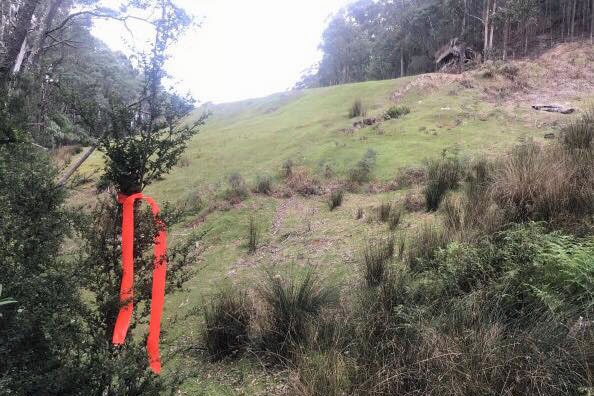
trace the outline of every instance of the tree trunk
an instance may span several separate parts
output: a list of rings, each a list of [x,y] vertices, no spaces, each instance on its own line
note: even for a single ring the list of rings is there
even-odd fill
[[[12,70],[12,74],[16,75],[20,72],[23,61],[28,48],[28,41],[26,36],[22,43],[21,48],[14,63],[14,65]]]
[[[592,0],[592,4],[590,8],[590,16],[592,19],[590,22],[590,44],[594,44],[594,0]]]
[[[571,10],[571,39],[573,40],[575,37],[575,10],[577,6],[577,0],[573,0],[573,2]]]
[[[53,21],[57,13],[63,2],[63,0],[53,0],[50,5],[48,11],[45,16],[42,26],[42,30],[39,35],[39,37],[32,49],[31,64],[37,64],[41,55],[44,46],[47,38],[46,32],[48,32],[52,26]]]
[[[68,180],[77,170],[90,156],[94,152],[97,147],[97,144],[94,144],[90,147],[89,147],[82,157],[77,160],[66,172],[60,179],[58,182],[58,186],[64,186]]]
[[[489,42],[489,49],[492,50],[493,48],[494,29],[494,24],[491,19],[490,33]],[[494,0],[492,12],[494,14],[496,10],[497,6],[497,0]]]
[[[15,26],[8,38],[6,48],[6,52],[4,58],[0,63],[0,82],[3,86],[10,78],[11,73],[14,69],[31,25],[33,15],[40,0],[26,0],[21,6],[18,11],[17,14]]]
[[[404,77],[406,75],[405,64],[404,54],[404,50],[401,49],[400,54],[400,77]]]
[[[488,49],[489,51],[488,45],[489,41],[488,40],[489,36],[490,18],[490,10],[491,0],[486,0],[486,5],[484,15],[484,48],[485,60],[488,56]]]
[[[509,22],[506,18],[505,22],[503,34],[503,61],[506,61],[507,55],[507,50],[509,34]]]

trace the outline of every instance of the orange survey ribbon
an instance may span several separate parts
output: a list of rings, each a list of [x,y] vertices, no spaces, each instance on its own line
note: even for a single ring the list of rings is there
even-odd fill
[[[159,374],[161,369],[159,346],[160,326],[164,302],[166,270],[166,261],[165,257],[167,240],[166,235],[162,221],[157,218],[160,210],[154,199],[139,193],[128,196],[118,193],[118,202],[123,205],[122,236],[122,280],[120,290],[120,301],[122,305],[116,320],[112,342],[116,345],[123,344],[130,325],[133,308],[134,258],[134,204],[137,199],[144,199],[151,207],[152,213],[159,225],[160,231],[155,239],[152,296],[150,311],[149,332],[147,342],[147,350],[150,367],[154,373]]]

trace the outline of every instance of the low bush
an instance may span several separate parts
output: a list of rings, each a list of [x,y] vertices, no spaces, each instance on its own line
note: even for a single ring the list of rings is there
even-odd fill
[[[219,293],[204,310],[204,316],[205,324],[203,332],[203,339],[207,350],[213,360],[220,360],[227,357],[236,356],[248,345],[249,339],[249,329],[251,317],[251,309],[248,304],[247,295],[228,289]]]
[[[204,207],[204,202],[201,197],[200,191],[195,188],[187,190],[182,196],[181,199],[177,201],[176,206],[183,214],[196,214],[200,212]]]
[[[594,107],[585,112],[582,116],[577,119],[572,121],[562,129],[562,143],[564,147],[571,151],[578,150],[585,150],[589,151],[592,149],[594,142]]]
[[[389,108],[389,109],[385,111],[383,116],[384,120],[396,119],[400,117],[410,113],[410,109],[408,107],[404,106],[393,106]]]
[[[443,198],[448,191],[458,188],[463,175],[463,165],[461,160],[456,156],[447,156],[444,154],[441,158],[427,162],[427,171],[428,183],[425,189],[425,195],[427,211],[433,211],[437,210]]]
[[[439,250],[446,247],[449,241],[448,235],[442,227],[430,221],[426,221],[418,227],[409,239],[406,254],[406,262],[408,266],[412,271],[417,272],[425,271],[434,267],[434,259]]]
[[[309,268],[302,277],[285,280],[280,276],[269,272],[258,288],[258,293],[265,306],[267,316],[263,319],[261,340],[263,349],[271,354],[272,358],[281,360],[290,358],[296,347],[305,347],[309,340],[311,325],[319,316],[323,309],[332,305],[337,301],[338,293],[336,289],[322,283],[318,275]]]
[[[383,282],[389,271],[389,266],[394,253],[394,238],[390,236],[385,238],[380,237],[368,240],[361,252],[362,269],[364,274],[365,284],[369,287],[377,287]]]
[[[315,195],[319,195],[323,192],[319,181],[316,177],[312,176],[308,169],[304,167],[298,167],[293,169],[290,176],[287,178],[286,183],[287,186],[290,190],[303,196]]]
[[[225,198],[230,201],[241,201],[248,196],[248,191],[244,180],[242,176],[238,172],[234,172],[229,175],[228,179],[228,183],[229,187],[225,193]]]
[[[355,167],[349,169],[348,174],[349,181],[354,183],[361,184],[371,181],[371,174],[375,165],[377,153],[372,149],[368,149],[362,159],[357,163]]]
[[[412,189],[406,192],[403,203],[403,208],[409,212],[415,212],[422,211],[426,206],[425,197],[422,190],[421,192],[420,189]]]
[[[356,99],[351,106],[349,110],[349,118],[362,117],[366,116],[366,111],[362,102],[361,99]]]
[[[281,174],[283,178],[287,178],[291,177],[293,173],[293,169],[294,165],[293,161],[289,159],[289,160],[284,161],[281,170]]]
[[[269,176],[264,175],[266,176],[257,176],[254,188],[254,192],[262,194],[269,194],[272,190],[272,178]]]
[[[329,198],[328,199],[328,204],[330,211],[332,211],[338,207],[342,205],[343,197],[344,194],[342,190],[336,190],[332,191]]]

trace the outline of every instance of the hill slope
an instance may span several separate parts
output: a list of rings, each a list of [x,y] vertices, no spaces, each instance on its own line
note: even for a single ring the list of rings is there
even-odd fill
[[[464,155],[501,153],[522,138],[542,139],[546,133],[553,133],[570,116],[533,111],[530,106],[536,102],[568,104],[579,109],[593,98],[594,50],[589,45],[567,44],[556,48],[535,60],[503,65],[486,65],[482,69],[460,75],[431,74],[394,80],[370,82],[273,95],[269,97],[209,107],[213,115],[200,133],[191,143],[180,166],[162,181],[154,184],[148,192],[159,201],[204,200],[205,204],[189,213],[183,224],[170,230],[173,241],[191,233],[204,235],[197,247],[200,259],[195,277],[187,283],[187,291],[167,297],[165,327],[170,345],[182,342],[194,345],[202,327],[200,317],[186,315],[200,310],[207,298],[225,285],[252,284],[264,266],[282,272],[297,271],[308,265],[316,266],[326,275],[341,283],[350,283],[356,270],[354,260],[363,236],[385,232],[385,225],[372,220],[372,212],[379,203],[403,199],[407,191],[367,188],[346,195],[343,206],[329,212],[324,195],[311,197],[251,194],[241,202],[222,203],[228,175],[238,171],[251,186],[257,175],[277,176],[284,161],[290,160],[307,169],[326,185],[334,184],[372,148],[378,153],[373,175],[379,182],[394,180],[399,168],[421,164],[425,159],[437,156],[445,149],[458,150]],[[211,394],[258,393],[267,394],[277,391],[285,381],[265,374],[249,360],[236,363],[209,364],[192,356],[174,361],[165,371],[190,370],[193,376],[184,386],[184,391]],[[353,123],[360,120],[348,118],[348,110],[356,99],[361,99],[367,108],[367,117],[380,117],[391,105],[406,106],[411,110],[408,115],[361,129],[352,129]],[[248,219],[254,216],[261,234],[260,249],[253,255],[248,255],[244,244]],[[406,232],[430,214],[410,213],[403,218],[402,232]],[[101,161],[96,157],[80,172],[89,174]],[[363,211],[363,219],[355,219],[355,211]],[[332,169],[331,178],[325,179],[325,169]]]

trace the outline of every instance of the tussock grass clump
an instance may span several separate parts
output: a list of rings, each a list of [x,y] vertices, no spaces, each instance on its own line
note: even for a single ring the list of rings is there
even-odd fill
[[[253,191],[257,193],[264,194],[268,195],[272,190],[272,178],[269,176],[266,175],[262,176],[257,176],[255,184]]]
[[[204,208],[204,202],[201,196],[200,192],[197,188],[193,188],[187,190],[177,202],[175,206],[180,210],[182,214],[196,214]]]
[[[388,273],[389,265],[394,254],[394,248],[395,244],[393,236],[385,238],[378,237],[367,241],[361,252],[361,259],[366,287],[377,287],[383,282]]]
[[[372,172],[375,166],[377,153],[372,149],[368,149],[362,159],[357,163],[355,167],[349,169],[348,174],[348,180],[354,183],[362,184],[370,181]]]
[[[436,211],[446,193],[450,190],[458,188],[463,175],[463,165],[460,159],[456,156],[448,156],[444,155],[441,159],[432,160],[427,162],[427,173],[428,183],[425,189],[425,193],[426,207],[427,211]]]
[[[328,199],[328,204],[330,211],[332,211],[338,207],[342,205],[342,204],[344,193],[342,190],[336,190],[332,191],[329,198]]]
[[[250,217],[247,232],[247,243],[246,243],[249,254],[254,254],[257,250],[259,243],[260,237],[260,233],[257,225],[255,221],[254,217]]]
[[[311,325],[319,316],[323,309],[332,305],[337,301],[338,295],[337,289],[323,283],[313,269],[308,269],[302,277],[292,277],[286,280],[279,275],[275,275],[269,272],[258,288],[258,294],[265,304],[266,316],[262,325],[262,347],[276,358],[284,359],[289,358],[296,347],[304,347],[308,344]]]
[[[205,324],[203,332],[203,339],[207,350],[211,358],[216,361],[231,356],[237,356],[249,344],[249,328],[252,315],[251,307],[248,304],[248,299],[246,293],[239,293],[227,288],[219,293],[204,310],[204,318]]]
[[[592,198],[594,191],[594,156],[590,150],[579,153],[572,153],[557,145],[542,147],[530,141],[516,147],[497,170],[492,187],[492,198],[503,209],[509,222],[521,222],[529,220],[546,221],[550,223],[567,224],[583,222],[588,215],[594,213],[594,202]]]
[[[449,242],[449,238],[444,229],[439,225],[431,221],[427,221],[418,226],[417,230],[413,233],[409,239],[406,254],[406,262],[409,268],[415,272],[419,272],[431,269],[434,265],[434,260],[439,249],[445,248]]]
[[[351,106],[349,110],[349,118],[362,117],[366,116],[366,110],[361,99],[356,99]]]
[[[388,222],[389,229],[392,231],[396,230],[397,228],[400,224],[403,214],[403,208],[400,206],[393,206],[390,211]]]
[[[300,354],[295,365],[296,367],[296,378],[292,383],[293,394],[305,396],[326,395],[332,396],[347,395],[350,387],[350,361],[345,355],[336,350],[332,349],[328,351],[312,351]]]
[[[393,106],[391,107],[385,111],[383,116],[384,120],[396,119],[410,113],[410,109],[408,107],[404,106]]]
[[[293,169],[294,165],[293,161],[289,159],[289,160],[284,161],[281,168],[281,175],[283,178],[287,178],[291,177],[293,173]]]
[[[591,108],[584,113],[581,117],[569,123],[562,131],[562,142],[563,146],[570,150],[591,150],[594,143],[594,108]]]
[[[226,200],[227,199],[230,201],[241,201],[245,199],[248,195],[248,190],[245,181],[239,172],[234,172],[229,175],[227,182],[229,187],[225,193]]]
[[[380,222],[386,222],[389,220],[391,211],[392,211],[392,203],[390,202],[382,202],[376,209],[377,213],[377,217]]]

